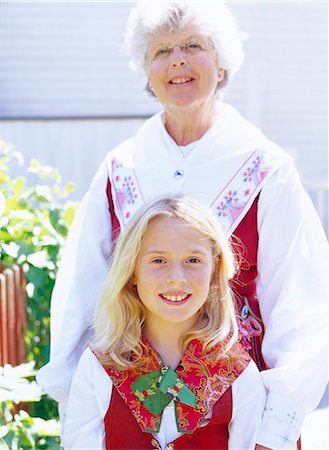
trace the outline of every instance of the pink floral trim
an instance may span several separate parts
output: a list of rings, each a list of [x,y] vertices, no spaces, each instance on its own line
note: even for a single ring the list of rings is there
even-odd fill
[[[115,158],[112,161],[112,185],[115,193],[114,198],[115,204],[122,220],[124,226],[137,210],[141,206],[143,205],[144,201],[143,195],[134,169],[130,169],[126,167]]]
[[[234,174],[212,204],[211,208],[221,223],[228,235],[238,224],[243,217],[243,212],[246,208],[254,199],[257,194],[260,190],[266,177],[273,172],[275,166],[273,157],[267,160],[266,153],[261,150],[256,150],[243,164]]]

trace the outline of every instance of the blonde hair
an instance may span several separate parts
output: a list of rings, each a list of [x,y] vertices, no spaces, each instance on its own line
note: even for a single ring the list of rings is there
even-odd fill
[[[238,331],[233,298],[229,285],[229,280],[233,277],[235,270],[234,258],[228,242],[217,220],[211,211],[192,199],[185,196],[179,196],[162,197],[144,204],[133,217],[116,243],[111,265],[94,317],[94,339],[92,347],[99,354],[103,364],[110,365],[118,370],[134,366],[138,366],[142,352],[141,337],[145,314],[145,308],[138,296],[136,287],[132,280],[142,241],[147,232],[150,222],[159,217],[168,218],[175,218],[201,232],[207,240],[211,243],[214,261],[214,271],[207,300],[200,310],[195,325],[181,340],[181,346],[183,350],[193,338],[197,338],[202,341],[205,351],[218,343],[225,341],[225,350],[229,349],[237,340]]]

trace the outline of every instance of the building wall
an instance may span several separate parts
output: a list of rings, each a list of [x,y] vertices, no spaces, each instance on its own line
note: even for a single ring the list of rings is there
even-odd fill
[[[0,120],[1,136],[24,154],[26,159],[36,158],[42,163],[56,166],[62,174],[64,181],[74,181],[78,187],[74,197],[82,198],[99,163],[110,149],[122,140],[133,135],[144,120],[159,109],[159,105],[143,92],[145,80],[128,69],[128,60],[121,50],[125,23],[134,2],[81,2],[75,1],[37,2],[20,0],[14,2],[4,1],[2,5],[1,48],[2,79],[0,85]],[[235,106],[250,120],[261,128],[265,134],[293,155],[304,182],[314,198],[325,194],[313,194],[327,191],[327,4],[319,2],[272,2],[228,2],[236,15],[241,29],[245,34],[246,61],[225,94],[225,100]]]

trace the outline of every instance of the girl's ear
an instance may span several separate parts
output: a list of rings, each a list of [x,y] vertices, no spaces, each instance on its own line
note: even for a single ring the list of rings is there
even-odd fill
[[[216,256],[213,260],[213,265],[212,272],[211,283],[217,282],[218,271],[219,269],[220,260],[220,256]]]

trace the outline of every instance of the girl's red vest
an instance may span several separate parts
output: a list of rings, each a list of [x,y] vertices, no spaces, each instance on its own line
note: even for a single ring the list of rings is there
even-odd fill
[[[106,445],[106,450],[124,450],[133,449],[135,450],[160,449],[159,445],[151,433],[143,433],[128,407],[115,388],[113,388],[110,405],[104,420],[105,425]],[[232,393],[230,387],[214,406],[210,422],[204,427],[199,428],[192,434],[184,434],[171,443],[166,446],[168,450],[192,449],[227,450],[228,446],[228,425],[231,421],[232,409]]]

